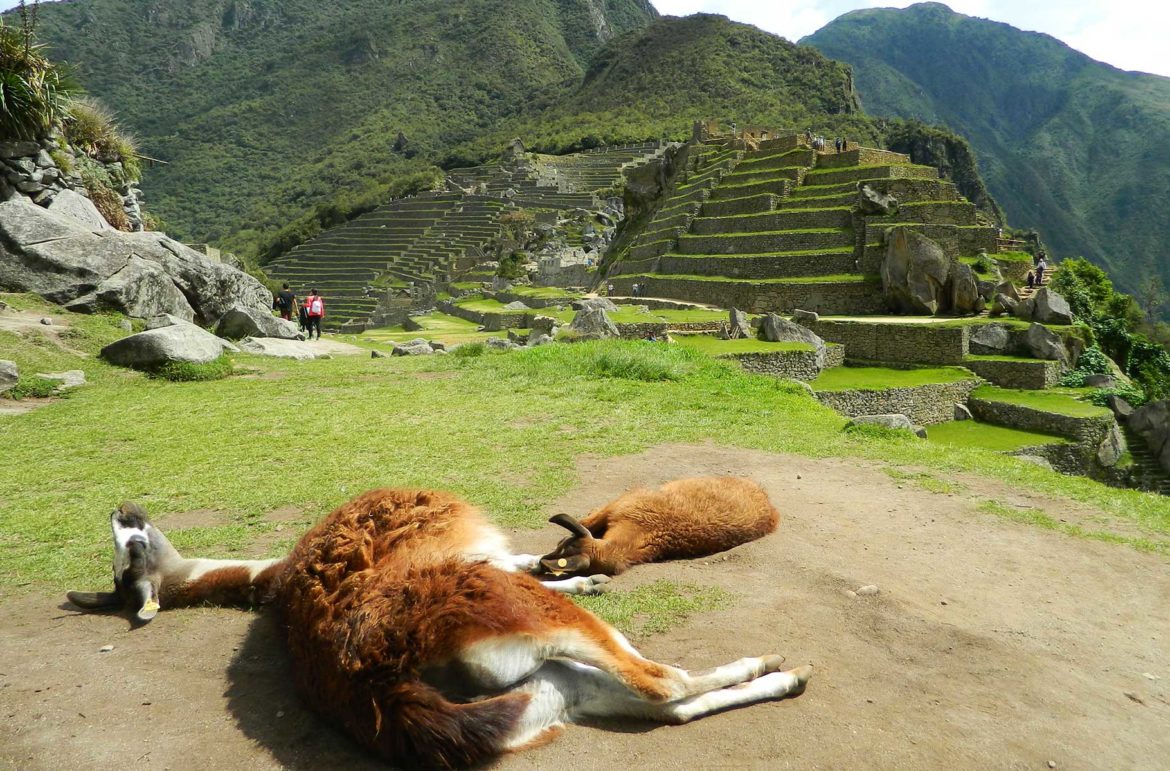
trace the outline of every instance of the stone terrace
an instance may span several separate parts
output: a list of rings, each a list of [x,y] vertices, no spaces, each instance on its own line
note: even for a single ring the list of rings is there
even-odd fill
[[[880,242],[884,229],[902,223],[927,234],[956,254],[976,254],[982,247],[994,251],[995,229],[978,225],[974,206],[960,197],[953,184],[940,180],[936,168],[911,164],[907,155],[870,148],[857,148],[841,153],[813,151],[798,136],[781,136],[746,149],[740,140],[710,139],[692,149],[693,160],[676,179],[672,191],[645,230],[608,274],[617,291],[628,295],[634,283],[640,284],[641,295],[710,303],[755,312],[786,312],[796,308],[834,314],[871,314],[883,311],[878,272],[883,251]],[[889,217],[866,217],[858,211],[858,189],[861,184],[896,195],[901,203],[899,214]]]

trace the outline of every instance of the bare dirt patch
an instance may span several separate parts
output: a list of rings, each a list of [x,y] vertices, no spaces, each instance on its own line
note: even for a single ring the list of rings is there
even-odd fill
[[[979,494],[937,494],[885,474],[877,464],[801,458],[707,446],[663,446],[633,457],[581,461],[579,487],[547,509],[580,515],[632,486],[694,474],[747,474],[764,484],[783,513],[778,533],[711,559],[644,566],[615,579],[617,591],[660,579],[725,588],[732,598],[724,607],[637,643],[650,657],[698,669],[750,654],[781,652],[792,666],[810,661],[817,671],[806,693],[795,699],[736,710],[681,726],[571,727],[551,745],[501,760],[501,769],[827,768],[1036,768],[1163,768],[1170,751],[1170,655],[1170,575],[1165,558],[1001,520],[975,510],[981,496],[1007,498],[1013,491],[978,479],[955,479]],[[58,597],[41,595],[6,602],[0,640],[0,766],[25,769],[145,767],[227,769],[385,768],[363,755],[297,700],[276,628],[267,617],[223,609],[177,610],[134,632],[123,618],[62,612]],[[516,532],[518,548],[538,552],[558,540],[559,530]],[[1042,498],[1028,501],[1058,519],[1065,502]],[[876,596],[851,596],[849,592],[869,583],[880,587]]]

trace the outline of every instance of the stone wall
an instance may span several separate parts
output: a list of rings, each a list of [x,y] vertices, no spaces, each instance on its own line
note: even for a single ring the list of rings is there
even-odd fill
[[[880,149],[865,147],[857,147],[841,153],[836,153],[831,150],[818,156],[817,168],[836,168],[862,166],[893,165],[909,165],[911,161],[908,155]]]
[[[719,357],[735,359],[746,371],[771,376],[798,380],[804,382],[812,382],[825,369],[842,365],[845,357],[845,350],[843,346],[830,344],[825,347],[824,358],[824,367],[818,366],[816,350],[800,350],[731,354]]]
[[[853,254],[849,252],[838,254],[799,254],[771,257],[734,255],[715,257],[664,255],[658,258],[656,271],[666,275],[702,275],[764,279],[770,278],[854,274],[857,268]]]
[[[982,384],[981,380],[973,379],[950,383],[927,384],[921,386],[895,388],[877,391],[869,390],[817,391],[816,396],[824,404],[849,417],[880,414],[903,414],[916,424],[931,425],[954,420],[954,405],[968,401],[971,392]]]
[[[868,282],[816,283],[793,283],[675,279],[656,276],[630,275],[611,278],[617,294],[630,295],[633,282],[645,286],[643,294],[654,297],[667,297],[691,302],[712,304],[724,308],[738,308],[750,313],[789,312],[797,308],[828,314],[863,315],[884,312],[879,284]]]
[[[37,205],[49,208],[61,192],[68,190],[86,198],[90,197],[77,166],[80,153],[67,146],[63,149],[53,139],[43,139],[38,142],[28,141],[0,142],[0,200],[7,200],[16,195],[23,195]],[[130,183],[115,191],[122,198],[121,203],[131,231],[144,231],[144,222],[141,208],[142,192]],[[121,163],[101,164],[112,179],[124,178]],[[67,161],[70,168],[66,170],[60,167],[54,155]]]
[[[941,327],[935,324],[873,324],[839,321],[822,320],[808,323],[808,327],[825,340],[845,345],[850,358],[882,362],[922,363],[953,365],[963,365],[969,349],[969,332],[967,327]]]
[[[1076,417],[1049,412],[1026,406],[972,398],[966,403],[975,419],[994,424],[1030,431],[1057,435],[1096,448],[1117,424],[1111,413],[1096,417]]]
[[[513,328],[524,328],[529,327],[536,313],[517,312],[509,313],[482,312],[474,311],[446,301],[440,301],[435,304],[442,312],[480,324],[488,331],[496,331]]]
[[[1061,364],[1056,361],[1035,360],[1029,361],[1016,361],[985,359],[969,359],[963,363],[969,369],[997,386],[1016,389],[1043,389],[1055,385],[1060,379],[1062,372]]]

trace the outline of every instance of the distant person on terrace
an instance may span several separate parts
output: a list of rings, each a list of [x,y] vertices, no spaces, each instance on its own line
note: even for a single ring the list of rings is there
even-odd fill
[[[319,294],[317,289],[313,287],[305,301],[305,306],[307,310],[308,329],[306,335],[310,341],[313,337],[313,331],[316,330],[317,339],[320,340],[321,330],[321,322],[325,314],[325,308],[323,299]]]
[[[1044,275],[1047,269],[1047,264],[1046,259],[1042,254],[1036,266],[1036,280],[1037,286],[1043,285],[1044,281]]]

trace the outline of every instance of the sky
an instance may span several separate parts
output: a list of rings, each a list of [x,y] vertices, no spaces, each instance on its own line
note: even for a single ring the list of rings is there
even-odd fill
[[[1170,55],[1167,51],[1166,32],[1170,25],[1170,4],[1159,0],[1128,2],[1124,0],[942,0],[954,11],[968,15],[1007,23],[1024,30],[1046,33],[1093,58],[1119,68],[1170,76]],[[835,18],[851,10],[878,7],[906,7],[914,3],[902,0],[652,0],[653,5],[664,15],[685,15],[698,12],[720,13],[734,20],[751,24],[794,41],[814,32]]]
[[[1147,72],[1170,77],[1170,53],[1166,53],[1165,32],[1170,28],[1170,4],[1160,0],[1140,0],[1136,2],[1121,0],[949,0],[946,4],[959,13],[1008,23],[1021,29],[1047,33],[1091,57],[1123,69]],[[795,41],[815,31],[833,19],[851,10],[875,7],[905,7],[913,3],[903,0],[651,0],[660,13],[671,15],[684,15],[697,12],[721,13],[737,21],[748,23]],[[16,6],[16,0],[0,0],[0,10]]]

